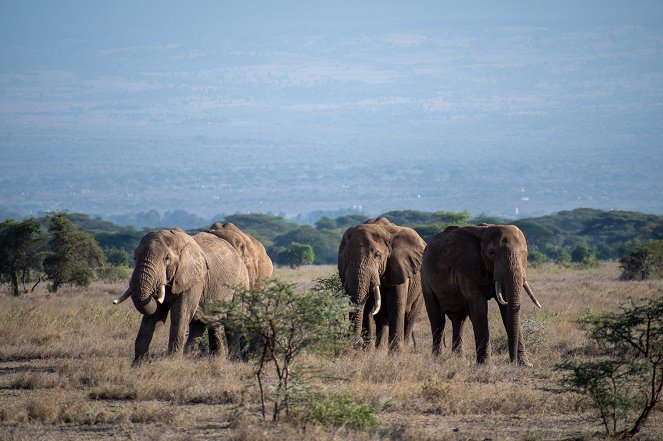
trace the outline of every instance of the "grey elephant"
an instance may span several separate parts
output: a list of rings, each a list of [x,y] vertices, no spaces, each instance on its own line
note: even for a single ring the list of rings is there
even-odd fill
[[[113,303],[119,303],[130,296],[136,308],[143,316],[135,344],[134,364],[139,362],[147,355],[150,343],[156,330],[162,326],[170,312],[170,334],[168,346],[168,354],[180,354],[185,348],[186,338],[186,350],[197,350],[206,325],[196,318],[196,312],[208,302],[221,299],[228,300],[232,298],[234,287],[249,288],[250,282],[247,267],[239,252],[227,241],[205,231],[192,236],[179,229],[150,232],[142,238],[134,253],[135,265],[127,291]],[[209,325],[209,341],[211,353],[218,354],[223,350],[223,328],[219,325]]]
[[[350,317],[358,344],[365,344],[363,333],[365,329],[369,335],[376,332],[376,347],[381,348],[385,346],[388,330],[388,346],[390,351],[399,351],[411,341],[413,326],[423,306],[420,275],[420,266],[425,243],[413,229],[395,225],[385,218],[367,220],[364,224],[349,228],[344,234],[339,247],[338,260],[338,270],[344,289],[358,309]],[[376,326],[373,330],[373,319]]]
[[[232,223],[223,223],[215,222],[207,232],[227,241],[237,250],[245,264],[249,277],[249,288],[254,288],[259,289],[264,288],[267,280],[272,276],[273,270],[273,264],[266,251],[262,243],[250,235],[242,231]]]
[[[462,352],[462,339],[464,323],[469,315],[474,331],[477,363],[484,363],[489,359],[491,346],[488,325],[488,300],[496,297],[507,334],[511,362],[530,366],[522,335],[520,310],[521,306],[521,291],[525,291],[537,306],[542,307],[533,294],[526,277],[527,245],[523,233],[514,225],[482,225],[463,227],[449,227],[434,237],[424,251],[422,266],[422,276],[423,294],[433,337],[432,353],[438,356],[445,323],[445,314],[452,322],[452,350],[458,353]]]

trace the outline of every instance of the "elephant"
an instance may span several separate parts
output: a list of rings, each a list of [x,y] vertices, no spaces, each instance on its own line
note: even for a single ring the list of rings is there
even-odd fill
[[[246,288],[250,286],[249,273],[240,253],[227,241],[209,232],[202,232],[192,236],[178,228],[147,233],[141,240],[134,253],[135,265],[127,291],[113,303],[118,303],[131,296],[135,307],[143,316],[135,344],[134,366],[146,357],[154,332],[164,324],[170,311],[170,333],[168,347],[168,354],[179,354],[197,349],[206,327],[209,328],[209,339],[210,349],[213,354],[219,354],[223,348],[223,328],[217,324],[207,326],[196,317],[196,311],[210,301],[232,299],[235,287]]]
[[[509,355],[512,363],[531,366],[525,348],[520,321],[521,291],[525,290],[537,307],[541,307],[527,281],[526,270],[528,250],[525,237],[518,227],[511,225],[492,225],[482,224],[478,226],[449,227],[434,237],[424,251],[421,273],[424,299],[433,337],[432,354],[439,355],[445,323],[445,314],[452,322],[452,349],[455,353],[462,354],[462,340],[464,324],[469,315],[473,328],[476,350],[476,361],[480,364],[489,360],[491,350],[488,323],[488,300],[496,298],[508,337]]]
[[[363,331],[367,328],[369,336],[373,333],[372,318],[375,322],[376,348],[385,347],[386,333],[388,329],[388,347],[390,352],[398,352],[413,339],[413,326],[423,307],[420,273],[420,266],[425,243],[413,229],[396,225],[383,217],[378,219],[369,219],[364,223],[347,229],[342,237],[338,254],[338,269],[341,281],[345,291],[357,308],[350,316],[357,345],[365,345]]]
[[[232,223],[224,223],[216,222],[210,228],[208,232],[230,243],[239,253],[246,265],[249,277],[249,289],[260,289],[264,288],[268,279],[272,276],[273,270],[273,265],[262,243],[250,235],[241,231],[239,228]]]

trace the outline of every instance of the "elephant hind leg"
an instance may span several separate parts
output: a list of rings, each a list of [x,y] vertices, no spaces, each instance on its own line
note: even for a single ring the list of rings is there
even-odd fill
[[[224,327],[220,325],[208,326],[209,347],[211,355],[216,356],[225,356],[226,352],[224,342]],[[231,344],[229,340],[228,345]]]
[[[416,351],[416,342],[414,334],[414,326],[417,319],[421,311],[422,306],[424,302],[423,297],[419,296],[413,303],[410,309],[406,312],[405,319],[404,344],[407,347],[410,343],[410,339],[412,344],[415,351]]]
[[[440,355],[440,347],[443,337],[446,320],[444,313],[440,307],[434,294],[430,291],[426,291],[426,287],[424,285],[424,298],[426,309],[430,324],[432,336],[432,353],[435,357]]]
[[[480,364],[488,361],[491,356],[491,347],[488,323],[488,310],[486,301],[477,301],[470,305],[469,311],[474,333],[477,363]]]
[[[463,337],[465,322],[466,324],[467,315],[454,315],[451,317],[452,325],[452,351],[458,355],[462,355],[463,351]]]
[[[203,323],[196,320],[193,320],[190,324],[189,329],[189,333],[187,341],[184,350],[186,354],[192,354],[200,352],[200,347],[203,335],[205,330],[205,326]]]

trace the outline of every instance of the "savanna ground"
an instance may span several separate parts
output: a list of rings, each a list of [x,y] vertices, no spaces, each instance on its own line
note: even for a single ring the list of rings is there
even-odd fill
[[[652,298],[663,289],[663,281],[620,282],[616,263],[603,263],[598,269],[582,270],[548,266],[528,269],[530,283],[544,307],[538,311],[528,299],[523,299],[524,331],[534,368],[522,368],[509,365],[505,334],[495,302],[490,303],[493,358],[486,366],[475,366],[472,327],[467,325],[463,357],[451,356],[448,346],[437,360],[430,355],[431,338],[427,318],[423,313],[416,327],[418,348],[392,357],[382,353],[348,352],[330,360],[309,356],[308,364],[322,363],[331,380],[311,379],[312,388],[326,396],[350,395],[355,401],[370,403],[380,424],[376,428],[356,431],[344,428],[262,420],[251,364],[218,358],[164,358],[168,333],[164,329],[151,344],[155,360],[132,369],[133,343],[140,320],[130,301],[115,307],[110,301],[125,289],[126,284],[96,284],[87,289],[65,288],[53,295],[44,290],[17,298],[0,294],[0,439],[183,439],[342,439],[365,440],[389,439],[434,440],[562,440],[601,439],[604,428],[588,402],[573,393],[558,391],[560,374],[554,366],[572,354],[581,352],[586,338],[574,320],[589,312],[615,310],[627,297]],[[333,274],[334,266],[276,270],[277,278],[309,287],[313,279]],[[663,412],[657,408],[638,439],[663,439]]]

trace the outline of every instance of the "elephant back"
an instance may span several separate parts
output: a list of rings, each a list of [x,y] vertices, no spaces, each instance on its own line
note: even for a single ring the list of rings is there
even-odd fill
[[[219,238],[224,239],[235,248],[242,258],[249,274],[249,282],[250,288],[259,287],[272,275],[273,267],[271,260],[267,254],[265,249],[261,242],[248,234],[240,230],[237,226],[232,223],[222,223],[216,222],[210,228],[208,232]]]

